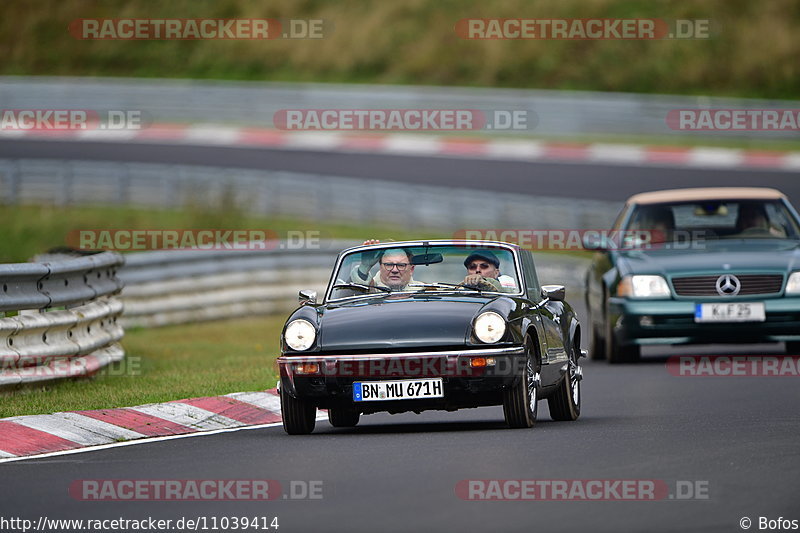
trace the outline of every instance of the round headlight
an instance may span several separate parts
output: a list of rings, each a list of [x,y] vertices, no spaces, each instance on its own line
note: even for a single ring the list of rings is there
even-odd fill
[[[313,325],[308,321],[304,319],[298,319],[293,321],[287,326],[284,334],[284,338],[287,344],[292,350],[299,351],[303,351],[309,349],[314,342],[316,335],[316,331]]]
[[[485,343],[494,343],[499,341],[504,335],[506,328],[506,321],[496,312],[489,311],[481,314],[476,319],[474,323],[474,330],[475,334],[479,340]]]

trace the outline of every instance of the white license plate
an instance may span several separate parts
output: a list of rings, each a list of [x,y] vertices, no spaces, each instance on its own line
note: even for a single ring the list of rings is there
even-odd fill
[[[737,303],[728,302],[724,303],[710,303],[696,304],[695,315],[695,322],[761,322],[765,321],[765,308],[764,303],[758,302],[741,302]]]
[[[442,378],[432,378],[428,379],[367,382],[354,382],[353,387],[353,398],[354,402],[415,399],[444,397],[443,382]]]

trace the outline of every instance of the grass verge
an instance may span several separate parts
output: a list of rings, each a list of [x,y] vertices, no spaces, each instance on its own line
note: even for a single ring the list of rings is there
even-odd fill
[[[279,352],[279,335],[286,317],[278,315],[235,320],[149,329],[134,329],[126,331],[123,342],[126,352],[126,362],[119,367],[127,370],[123,376],[120,372],[103,372],[92,378],[50,383],[38,388],[26,388],[0,393],[0,417],[119,407],[252,390],[262,390],[274,387],[277,379],[277,373],[274,362]]]

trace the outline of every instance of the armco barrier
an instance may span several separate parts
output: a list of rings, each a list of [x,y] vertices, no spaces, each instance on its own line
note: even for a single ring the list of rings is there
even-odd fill
[[[76,109],[141,111],[146,119],[159,122],[236,124],[272,128],[275,113],[283,109],[478,109],[486,112],[520,110],[535,118],[528,121],[536,124],[532,130],[504,130],[504,134],[539,135],[557,138],[596,136],[602,137],[648,135],[680,137],[686,133],[670,129],[666,122],[667,113],[677,109],[738,109],[797,108],[797,101],[786,101],[628,93],[451,87],[216,81],[117,78],[30,77],[0,76],[0,100],[6,109]],[[712,131],[696,133],[704,138],[792,138],[796,133],[789,131]]]
[[[282,312],[286,312],[297,306],[298,289],[316,290],[321,295],[328,281],[336,255],[339,251],[356,243],[349,241],[323,241],[314,249],[289,250],[284,240],[265,250],[175,250],[132,253],[126,256],[126,266],[119,272],[125,288],[122,294],[125,306],[124,327],[147,327]]]
[[[276,171],[154,164],[81,161],[0,159],[0,201],[8,204],[105,205],[128,205],[161,208],[183,208],[226,207],[260,215],[358,223],[367,227],[374,224],[385,225],[387,220],[401,220],[406,228],[452,231],[476,227],[476,213],[480,213],[479,228],[551,229],[576,228],[609,228],[619,209],[619,202],[505,193],[428,185],[418,185],[370,179]]]
[[[61,255],[44,256],[44,260],[31,263],[0,265],[0,281],[2,288],[0,295],[0,312],[6,316],[0,317],[0,387],[92,374],[109,363],[123,359],[125,353],[117,342],[123,337],[123,328],[116,322],[123,309],[121,301],[114,297],[123,287],[115,272],[123,263],[122,256],[111,251],[77,257]]]

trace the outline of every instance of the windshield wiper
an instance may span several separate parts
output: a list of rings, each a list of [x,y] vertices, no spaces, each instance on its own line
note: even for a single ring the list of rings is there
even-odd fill
[[[373,288],[378,289],[385,292],[392,292],[392,290],[386,287],[377,286],[377,285],[372,286],[364,284],[352,283],[342,283],[338,284],[335,284],[332,288],[336,289],[339,288],[362,289],[368,292]]]
[[[416,282],[407,286],[412,287],[438,288],[445,288],[466,289],[481,292],[480,288],[470,286],[454,284],[441,282],[433,283]]]

